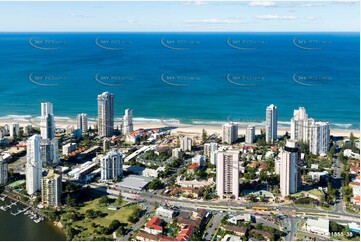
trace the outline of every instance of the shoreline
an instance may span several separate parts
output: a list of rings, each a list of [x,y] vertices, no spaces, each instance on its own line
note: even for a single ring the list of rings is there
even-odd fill
[[[160,128],[169,127],[173,127],[172,133],[182,133],[197,134],[201,134],[204,128],[208,134],[218,133],[221,134],[222,130],[222,125],[209,124],[203,124],[191,125],[183,124],[176,122],[172,122],[168,123],[164,122],[156,122],[152,121],[148,122],[142,121],[141,122],[133,121],[134,129],[135,130],[142,128],[145,129]],[[330,135],[337,136],[348,137],[352,131],[356,137],[360,137],[360,130],[354,129],[340,129],[330,128]],[[6,124],[17,123],[22,127],[31,124],[36,127],[38,123],[37,121],[31,121],[24,119],[19,120],[8,118],[9,119],[3,118],[0,121],[0,127]],[[68,126],[76,126],[76,121],[71,119],[55,119],[55,123],[57,128],[65,128]],[[241,135],[245,135],[246,130],[247,126],[252,123],[238,123],[239,127],[238,134]],[[282,123],[282,126],[278,126],[277,135],[284,135],[286,131],[290,133],[290,127],[285,126]],[[260,133],[261,129],[266,126],[262,124],[252,124],[256,126],[256,135]],[[95,121],[88,120],[88,125],[94,127]],[[116,121],[114,126],[116,127],[120,125],[119,121]]]

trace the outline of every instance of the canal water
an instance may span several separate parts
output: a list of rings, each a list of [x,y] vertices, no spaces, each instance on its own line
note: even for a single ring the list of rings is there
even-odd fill
[[[17,204],[17,205],[6,211],[0,210],[0,241],[32,241],[36,240],[41,241],[56,241],[67,240],[63,232],[52,224],[49,220],[45,220],[39,223],[36,223],[27,216],[22,213],[15,216],[11,214],[11,211],[16,212],[17,208],[21,209],[25,206]],[[5,198],[5,202],[0,200],[0,206],[10,204],[11,200]]]

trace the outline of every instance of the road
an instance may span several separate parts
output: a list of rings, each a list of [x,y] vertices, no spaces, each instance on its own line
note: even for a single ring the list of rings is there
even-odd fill
[[[154,209],[154,205],[148,203],[146,204],[147,208],[148,209],[144,209],[139,220],[128,229],[125,233],[126,235],[121,238],[120,240],[125,241],[129,241],[130,235],[131,237],[134,233],[134,231],[138,231],[142,226],[147,218],[147,210],[150,211]]]
[[[204,235],[205,235],[204,238],[206,241],[210,241],[212,238],[215,232],[219,227],[221,220],[224,215],[223,213],[219,212],[215,212],[214,211],[213,216],[210,222],[210,226],[205,230]]]

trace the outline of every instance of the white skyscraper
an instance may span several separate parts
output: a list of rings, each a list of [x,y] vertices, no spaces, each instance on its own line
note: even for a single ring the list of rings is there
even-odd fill
[[[298,145],[296,141],[292,140],[288,140],[286,144],[283,149],[280,153],[279,157],[280,157],[279,165],[280,179],[280,187],[281,195],[284,197],[297,192],[299,176],[298,169],[300,158],[300,153]]]
[[[217,151],[217,165],[216,184],[217,194],[220,199],[238,199],[239,193],[239,151],[233,150],[226,151]]]
[[[246,133],[245,142],[250,144],[253,143],[254,143],[255,139],[255,126],[253,125],[249,125],[246,130]]]
[[[8,166],[6,161],[4,160],[3,159],[1,155],[0,156],[0,184],[6,184],[8,180]]]
[[[26,158],[27,156],[26,171],[26,189],[28,194],[31,195],[35,193],[36,192],[41,190],[42,167],[41,156],[41,150],[40,148],[41,144],[41,140],[42,140],[40,135],[34,135],[28,139],[27,142],[27,153]]]
[[[15,138],[14,137],[19,135],[19,124],[17,123],[12,123],[14,124],[10,124],[9,127],[9,134],[11,139]]]
[[[310,126],[314,124],[314,119],[308,118],[308,115],[304,107],[299,107],[299,109],[298,110],[294,110],[294,115],[291,120],[291,139],[297,141],[309,142],[310,132]]]
[[[53,111],[53,104],[49,102],[44,102],[46,103],[41,103],[41,120],[40,124],[41,136],[43,139],[52,139],[54,138],[55,128],[54,118]]]
[[[98,135],[101,137],[110,137],[113,135],[114,125],[114,95],[108,92],[103,92],[105,93],[100,94],[97,99],[98,103]]]
[[[278,117],[277,108],[275,105],[271,104],[266,109],[266,142],[269,143],[273,143],[273,141],[277,139],[277,127]]]
[[[62,184],[62,177],[61,172],[55,172],[54,170],[50,170],[47,176],[42,178],[42,202],[46,205],[52,207],[57,207],[61,205]]]
[[[77,125],[77,129],[79,129],[83,132],[81,133],[86,133],[88,130],[88,123],[87,114],[83,113],[82,114],[78,114],[76,119]]]
[[[58,147],[58,139],[56,138],[54,138],[50,140],[48,139],[42,139],[41,142],[40,148],[42,165],[46,166],[47,165],[52,165],[58,163],[60,159],[59,160]]]
[[[101,158],[100,162],[101,176],[101,180],[104,181],[110,181],[122,177],[123,173],[123,154],[119,152],[111,151],[105,155]]]
[[[184,138],[180,140],[180,147],[182,151],[191,151],[192,149],[192,139],[187,137],[184,137]]]
[[[310,126],[310,131],[309,148],[311,153],[317,155],[326,155],[329,149],[330,143],[330,132],[329,123],[327,122],[315,122],[314,124]]]
[[[213,142],[209,143],[205,143],[204,146],[204,155],[208,157],[206,158],[210,158],[210,157],[213,151],[214,153],[218,148],[218,144]]]
[[[132,132],[133,132],[133,111],[130,109],[126,109],[125,111],[125,115],[123,117],[123,134],[126,135]]]
[[[222,126],[222,142],[224,142],[228,144],[233,144],[238,138],[238,124],[233,122],[228,122]]]

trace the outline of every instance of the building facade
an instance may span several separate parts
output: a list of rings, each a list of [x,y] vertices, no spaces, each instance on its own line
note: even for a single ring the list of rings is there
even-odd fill
[[[298,168],[301,155],[297,142],[293,140],[287,140],[286,144],[283,148],[280,153],[279,169],[280,177],[280,187],[281,195],[284,197],[297,192],[299,180],[299,173]]]
[[[125,111],[125,115],[123,117],[123,134],[126,135],[132,132],[133,132],[133,110],[129,109],[126,109]]]
[[[184,138],[180,140],[180,147],[182,151],[191,151],[192,149],[192,139],[187,137],[184,137]]]
[[[8,166],[6,161],[4,160],[3,159],[1,155],[0,156],[0,184],[6,184],[8,180]]]
[[[108,92],[103,92],[105,93],[99,94],[97,99],[98,103],[98,120],[97,124],[98,130],[98,135],[101,137],[110,137],[113,135],[114,125],[114,95]]]
[[[79,129],[83,132],[81,133],[86,133],[88,130],[88,121],[87,114],[83,113],[82,114],[78,114],[76,120],[77,125],[77,129]]]
[[[17,123],[12,123],[14,124],[10,124],[9,127],[9,135],[11,139],[13,139],[19,135],[19,124]]]
[[[61,205],[62,184],[62,177],[61,172],[57,172],[53,170],[50,170],[47,176],[42,178],[42,202],[48,206],[53,207],[57,207]]]
[[[212,143],[205,143],[204,146],[204,155],[208,158],[210,158],[212,152],[216,151],[218,148],[218,143],[210,142]]]
[[[253,125],[249,125],[246,130],[245,142],[250,144],[253,143],[254,143],[255,139],[255,126]]]
[[[326,155],[329,150],[330,142],[330,132],[329,123],[327,122],[315,122],[314,124],[310,126],[310,134],[309,145],[309,149],[312,154],[319,155]]]
[[[266,109],[266,142],[269,143],[273,143],[277,138],[277,131],[278,115],[277,108],[275,105],[271,104]]]
[[[239,151],[233,150],[229,150],[227,151],[219,151],[217,154],[217,165],[216,184],[217,194],[220,199],[238,199],[239,195]]]
[[[34,135],[28,139],[27,142],[27,153],[26,157],[27,161],[26,166],[26,188],[28,195],[32,195],[36,192],[41,190],[42,169],[41,154],[41,147],[40,149],[42,137],[39,135]]]
[[[54,138],[55,130],[55,126],[53,110],[53,104],[49,102],[44,102],[46,103],[41,103],[41,118],[40,125],[41,137],[44,139],[50,139],[50,140]]]
[[[122,177],[123,173],[123,154],[119,152],[111,151],[106,154],[106,155],[102,156],[100,160],[101,178],[102,181],[111,181]]]
[[[222,126],[222,142],[229,144],[233,144],[238,138],[238,124],[233,122],[228,122]]]
[[[294,110],[294,114],[291,120],[291,139],[297,141],[309,142],[310,132],[310,126],[314,124],[314,119],[310,118],[308,118],[308,115],[304,107],[299,107],[299,109],[298,110]]]

